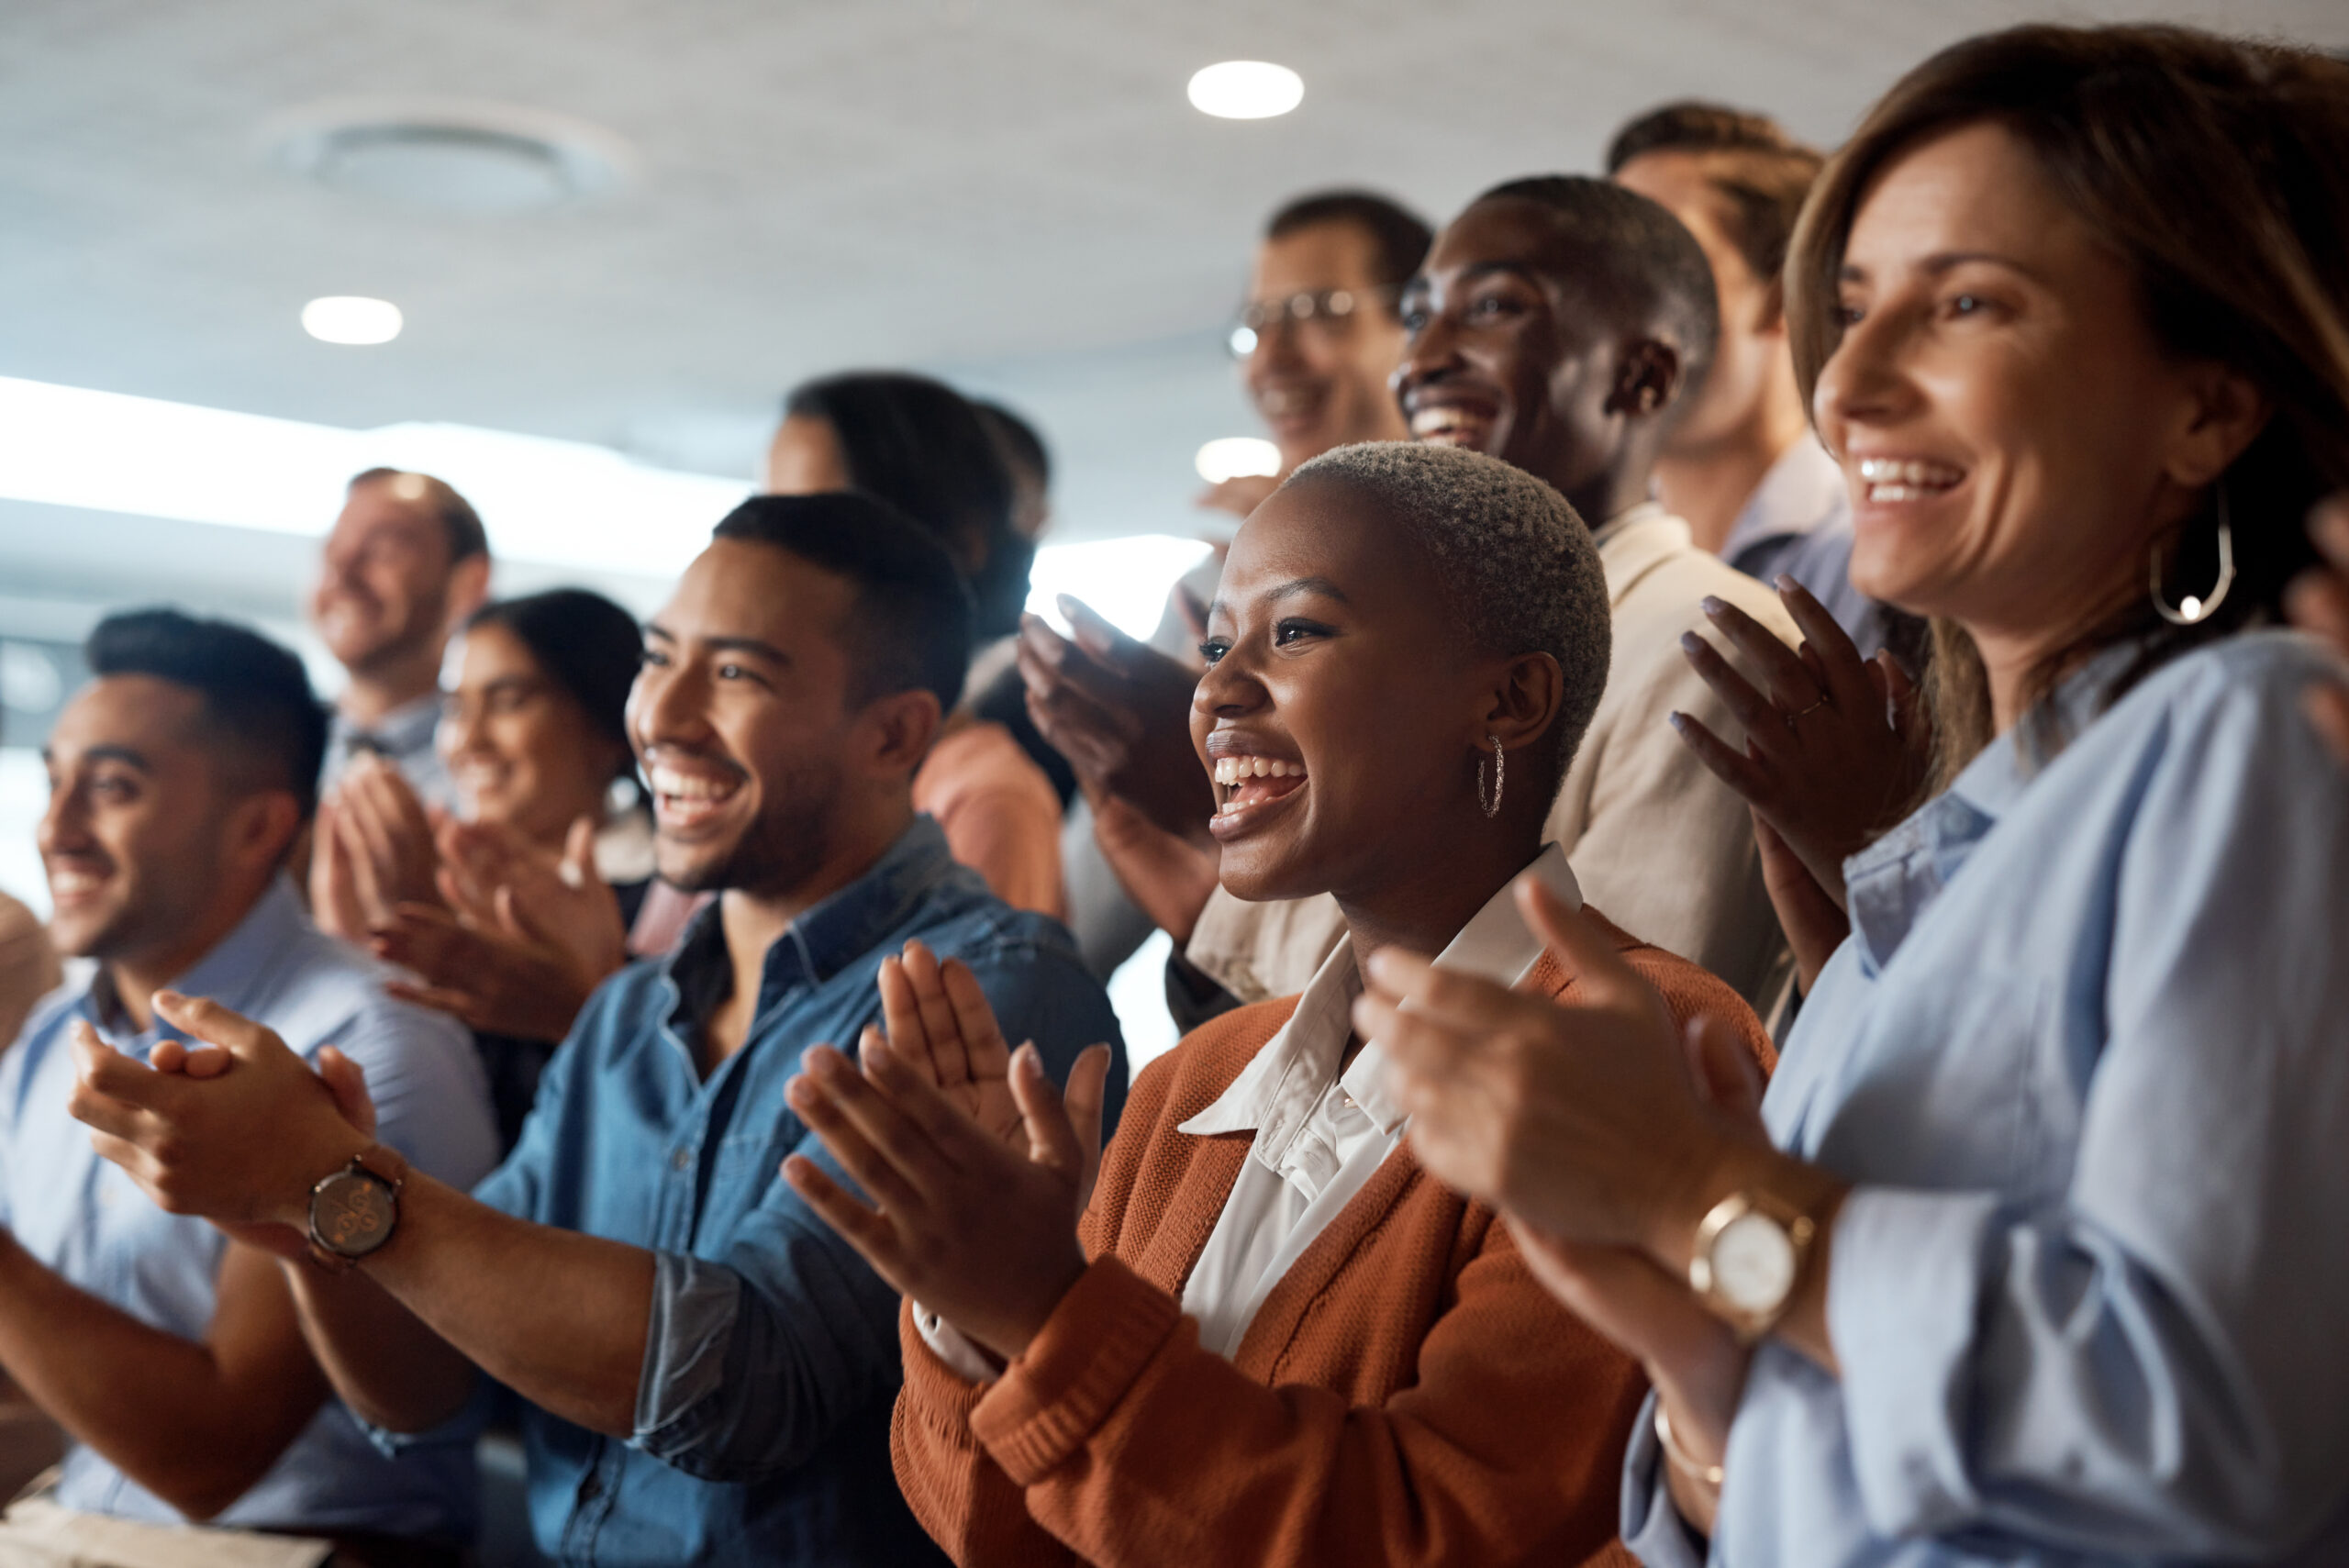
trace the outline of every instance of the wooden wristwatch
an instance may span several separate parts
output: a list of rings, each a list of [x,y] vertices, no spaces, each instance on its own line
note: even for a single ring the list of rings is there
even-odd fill
[[[406,1162],[395,1151],[378,1142],[359,1153],[344,1167],[319,1180],[310,1191],[307,1241],[313,1262],[331,1273],[346,1273],[361,1259],[381,1248],[391,1237],[398,1219],[398,1197],[407,1173]]]

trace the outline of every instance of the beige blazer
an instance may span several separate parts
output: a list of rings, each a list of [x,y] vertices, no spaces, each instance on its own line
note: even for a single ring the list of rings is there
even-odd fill
[[[1705,769],[1666,721],[1673,710],[1687,713],[1735,744],[1742,728],[1684,659],[1678,641],[1685,631],[1710,632],[1698,601],[1709,595],[1731,602],[1793,644],[1800,636],[1773,591],[1696,547],[1686,522],[1650,503],[1622,514],[1595,535],[1609,595],[1612,632],[1609,684],[1550,817],[1547,833],[1564,845],[1588,900],[1634,936],[1701,965],[1724,980],[1760,1012],[1765,1011],[1786,975],[1786,944],[1766,895],[1745,803]],[[1330,896],[1254,905],[1218,889],[1206,906],[1186,951],[1191,962],[1246,1003],[1300,992],[1345,930]]]

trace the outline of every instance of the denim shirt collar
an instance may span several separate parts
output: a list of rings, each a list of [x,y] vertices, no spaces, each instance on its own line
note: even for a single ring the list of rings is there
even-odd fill
[[[2035,739],[2052,734],[2060,744],[2076,737],[2097,717],[2109,693],[2139,650],[2132,644],[2104,650],[2056,685],[2037,718],[2016,724],[1995,738],[1944,792],[1843,864],[1848,909],[1863,973],[1872,979],[1881,973],[1924,912],[2052,757],[2043,753]]]
[[[235,1011],[250,1011],[250,1000],[284,955],[293,951],[308,925],[303,906],[289,877],[282,873],[228,935],[170,984],[170,988],[190,995],[208,997]],[[109,1025],[122,1017],[108,968],[100,964],[81,1004],[91,1022],[121,1050],[139,1059],[170,1030],[159,1018],[137,1037],[115,1035]]]
[[[940,881],[956,870],[940,825],[929,816],[919,816],[861,877],[801,913],[771,945],[763,960],[757,1013],[763,1014],[778,997],[798,984],[820,984],[878,945],[888,933],[904,924]],[[695,917],[663,969],[678,998],[671,1016],[679,1023],[696,1023],[726,995],[732,978],[722,931],[720,900],[714,900]]]

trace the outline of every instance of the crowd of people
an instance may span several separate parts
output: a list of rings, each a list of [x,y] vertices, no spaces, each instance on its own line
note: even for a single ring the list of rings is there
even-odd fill
[[[103,1521],[111,1562],[471,1562],[483,1431],[518,1435],[536,1550],[560,1562],[1881,1564],[2349,1561],[2349,64],[2183,28],[2030,27],[1956,43],[1902,77],[1831,154],[1745,109],[1675,102],[1624,126],[1598,174],[1511,178],[1435,227],[1372,192],[1310,193],[1266,224],[1231,342],[1283,470],[1201,497],[1244,520],[1141,639],[1066,602],[1064,635],[1023,609],[1052,480],[1046,443],[1019,415],[910,373],[845,373],[788,394],[763,476],[644,622],[584,589],[492,599],[489,531],[448,484],[391,469],[358,474],[325,545],[310,620],[349,680],[327,707],[293,654],[248,628],[161,608],[110,616],[47,742],[49,921],[0,915],[0,1373],[63,1433],[63,1461],[0,1518],[0,1556]],[[1131,1078],[1104,980],[1158,929],[1182,1043]]]

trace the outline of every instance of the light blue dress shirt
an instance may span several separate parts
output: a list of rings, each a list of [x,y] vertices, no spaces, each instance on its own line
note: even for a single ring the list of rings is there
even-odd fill
[[[96,984],[55,992],[39,1006],[0,1065],[0,1220],[39,1262],[144,1323],[191,1340],[202,1340],[212,1321],[225,1238],[206,1220],[160,1211],[119,1168],[95,1153],[89,1131],[66,1110],[75,1076],[68,1029],[74,1019],[88,1019],[115,1048],[140,1060],[172,1030],[159,1025],[135,1036],[108,1025]],[[491,1168],[498,1151],[485,1079],[467,1030],[453,1018],[390,999],[383,987],[391,972],[311,927],[290,882],[281,878],[228,936],[173,984],[182,993],[209,997],[271,1028],[306,1060],[333,1043],[362,1068],[378,1111],[380,1137],[422,1171],[462,1186]],[[379,1453],[341,1403],[329,1399],[259,1482],[213,1521],[218,1525],[470,1539],[474,1506],[473,1455],[462,1440],[423,1444],[396,1461]],[[63,1507],[158,1523],[179,1523],[181,1515],[90,1449],[77,1445],[68,1454],[56,1500]]]
[[[2061,691],[2056,710],[2076,737],[2034,771],[2002,737],[1940,797],[1845,866],[1854,932],[1831,959],[1794,1029],[1764,1108],[1778,1144],[1857,1184],[1834,1229],[1827,1313],[1841,1379],[1774,1340],[1760,1347],[1731,1435],[1712,1562],[1795,1567],[2185,1561],[2349,1563],[2349,784],[2299,712],[2302,690],[2341,665],[2293,633],[2244,634],[2175,661],[2093,717],[2118,666],[2110,653]],[[1626,1467],[1624,1536],[1649,1564],[1693,1564],[1699,1557],[1663,1493],[1656,1444],[1644,1417]]]

